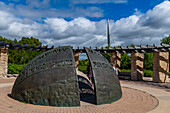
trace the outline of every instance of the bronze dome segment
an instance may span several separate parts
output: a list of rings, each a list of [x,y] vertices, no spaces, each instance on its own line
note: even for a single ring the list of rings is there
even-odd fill
[[[119,100],[122,96],[122,92],[119,80],[115,72],[112,67],[108,61],[104,56],[97,52],[91,49],[87,48],[85,48],[85,50],[89,59],[92,69],[93,76],[94,82],[95,98],[95,102],[97,105],[110,103]]]
[[[11,96],[15,99],[24,102],[38,105],[59,106],[80,106],[80,98],[79,94],[78,81],[76,72],[76,68],[72,49],[69,45],[65,47],[59,47],[45,52],[41,54],[36,57],[26,65],[17,78],[13,87]]]

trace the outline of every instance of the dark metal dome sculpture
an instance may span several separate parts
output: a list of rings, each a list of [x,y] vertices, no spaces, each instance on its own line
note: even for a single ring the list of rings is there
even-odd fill
[[[59,47],[45,52],[36,57],[26,65],[17,78],[13,87],[11,95],[13,98],[22,102],[40,105],[59,106],[80,106],[80,97],[78,85],[78,80],[76,72],[76,68],[72,48],[73,47],[68,46],[64,47]],[[121,98],[122,93],[119,81],[117,76],[108,61],[99,53],[91,49],[85,48],[91,64],[94,77],[95,92],[95,96],[96,104],[103,104],[112,102],[117,100]]]

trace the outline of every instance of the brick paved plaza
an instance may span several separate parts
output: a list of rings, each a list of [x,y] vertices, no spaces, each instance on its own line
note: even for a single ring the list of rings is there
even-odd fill
[[[10,92],[11,94],[12,84],[13,84],[15,79],[14,78],[12,79],[0,79],[0,113],[144,113],[150,111],[156,107],[158,106],[158,100],[153,96],[149,94],[142,91],[137,90],[129,88],[124,87],[122,88],[123,92],[123,95],[121,99],[113,103],[101,105],[96,105],[88,103],[81,101],[81,106],[79,107],[55,107],[47,106],[33,105],[19,102],[9,97]],[[122,84],[126,83],[123,81],[121,81]]]

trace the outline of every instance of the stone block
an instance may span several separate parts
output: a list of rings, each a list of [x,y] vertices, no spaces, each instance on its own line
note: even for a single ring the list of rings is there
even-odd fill
[[[117,52],[111,52],[110,63],[113,63],[117,69],[119,72],[120,70],[121,58],[121,54]]]
[[[162,83],[169,82],[168,74],[169,70],[169,52],[154,52],[153,59],[153,82],[157,82]]]
[[[143,72],[143,66],[144,54],[142,53],[138,53],[132,52],[131,55],[131,80],[143,80],[144,73]]]
[[[0,48],[0,78],[5,78],[7,76],[8,68],[8,48]]]

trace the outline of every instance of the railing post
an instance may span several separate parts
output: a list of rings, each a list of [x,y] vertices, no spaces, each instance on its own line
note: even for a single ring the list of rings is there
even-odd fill
[[[169,52],[154,52],[153,57],[153,82],[157,82],[162,83],[169,82],[168,71],[169,73]]]
[[[131,80],[137,80],[135,81],[139,80],[143,80],[144,73],[143,72],[143,66],[144,54],[142,53],[135,53],[134,50],[131,54]]]
[[[0,48],[0,78],[4,78],[7,77],[8,67],[8,48]]]
[[[121,54],[117,52],[111,52],[110,63],[113,63],[117,69],[119,71],[120,71],[120,67],[121,59]]]
[[[79,52],[74,51],[74,56],[76,67],[78,67],[79,61]]]

